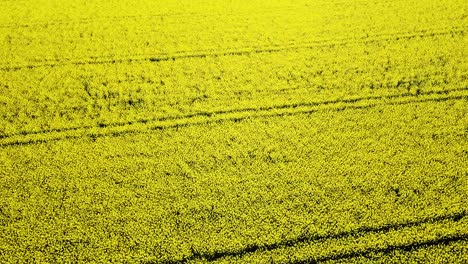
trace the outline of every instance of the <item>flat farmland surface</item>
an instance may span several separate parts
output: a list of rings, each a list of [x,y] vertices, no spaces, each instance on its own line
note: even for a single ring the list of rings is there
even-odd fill
[[[0,263],[402,263],[466,263],[468,259],[468,48],[468,6],[466,1],[391,1],[385,0],[333,1],[237,1],[123,1],[3,1],[0,10]]]

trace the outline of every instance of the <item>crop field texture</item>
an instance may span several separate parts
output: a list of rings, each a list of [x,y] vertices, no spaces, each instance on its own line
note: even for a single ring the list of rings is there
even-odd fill
[[[0,0],[0,263],[432,263],[468,263],[468,22],[467,0],[190,0]]]

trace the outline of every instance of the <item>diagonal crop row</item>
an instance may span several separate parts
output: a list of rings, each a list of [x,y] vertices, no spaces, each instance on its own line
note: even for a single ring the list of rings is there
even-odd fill
[[[349,252],[338,253],[331,255],[318,258],[313,258],[305,260],[296,261],[290,262],[291,264],[308,263],[312,264],[336,260],[344,260],[353,258],[370,256],[372,254],[381,253],[388,254],[394,251],[411,251],[423,248],[440,245],[448,245],[455,242],[464,241],[468,241],[468,234],[451,234],[428,240],[408,243],[396,245],[390,245],[386,247],[382,248],[370,248]]]
[[[355,109],[370,109],[378,106],[391,105],[402,105],[420,103],[437,102],[441,102],[453,100],[468,100],[468,87],[445,91],[436,91],[424,92],[417,94],[406,93],[383,96],[372,96],[356,98],[340,99],[331,101],[317,102],[306,102],[256,108],[250,108],[236,109],[199,113],[181,116],[168,117],[150,120],[141,120],[117,123],[102,124],[97,126],[90,126],[60,129],[19,134],[5,137],[0,140],[0,146],[4,147],[9,146],[18,146],[49,142],[61,140],[88,137],[95,139],[99,137],[112,136],[119,136],[132,133],[146,133],[156,130],[177,129],[190,126],[203,125],[226,122],[238,122],[254,118],[282,117],[285,116],[309,114],[320,111],[339,111]]]
[[[317,102],[305,102],[277,105],[273,106],[241,108],[221,110],[201,112],[183,115],[171,116],[166,116],[158,118],[133,120],[124,122],[101,123],[97,126],[86,126],[70,127],[51,129],[36,131],[28,131],[4,136],[0,136],[0,139],[5,139],[17,136],[39,135],[43,134],[63,132],[80,130],[81,129],[92,129],[97,127],[101,128],[112,127],[126,126],[140,124],[145,124],[157,122],[184,120],[200,117],[213,117],[218,115],[222,115],[249,112],[269,111],[302,107],[324,106],[333,104],[344,103],[356,103],[367,100],[382,100],[403,98],[414,95],[410,93],[398,93],[400,94],[395,94],[380,96],[371,96],[343,99],[339,99]],[[445,95],[450,93],[468,91],[468,87],[456,89],[420,92],[419,95]]]
[[[239,249],[227,251],[215,251],[207,253],[193,252],[191,256],[186,256],[181,260],[167,261],[163,261],[164,264],[183,263],[202,259],[211,262],[226,258],[241,258],[249,254],[253,254],[285,248],[292,248],[305,243],[319,243],[330,240],[338,240],[342,239],[364,237],[370,234],[384,234],[392,231],[397,232],[401,230],[422,226],[428,224],[436,224],[444,222],[449,222],[456,223],[468,216],[468,212],[462,211],[443,215],[428,217],[421,219],[407,221],[399,223],[391,223],[379,226],[363,226],[353,230],[324,235],[316,235],[304,234],[296,238],[281,241],[269,244],[265,244],[259,245],[255,244],[249,245]],[[354,250],[351,252],[340,252],[306,260],[302,260],[294,263],[316,263],[334,260],[346,259],[369,255],[375,253],[389,253],[396,250],[402,250],[407,251],[422,247],[448,243],[463,240],[468,240],[468,234],[458,234],[454,235],[448,235],[426,240],[397,245],[388,245],[382,248],[369,248],[362,250]],[[156,262],[148,261],[146,264],[160,263]]]
[[[353,44],[364,44],[380,42],[405,40],[417,38],[423,38],[457,34],[464,35],[468,27],[448,27],[450,28],[426,29],[410,32],[381,33],[371,37],[349,38],[322,40],[318,40],[301,43],[296,43],[280,46],[246,47],[238,49],[210,50],[182,51],[171,53],[162,53],[150,55],[135,55],[124,58],[110,57],[105,56],[85,59],[86,60],[72,60],[68,61],[52,60],[45,60],[41,63],[25,65],[0,65],[0,71],[9,71],[25,69],[31,69],[41,67],[54,67],[64,65],[110,64],[139,62],[140,61],[158,62],[165,61],[170,61],[182,59],[230,56],[242,56],[257,53],[274,53],[286,51],[291,51],[301,49],[310,49],[320,47],[326,47],[341,46]]]

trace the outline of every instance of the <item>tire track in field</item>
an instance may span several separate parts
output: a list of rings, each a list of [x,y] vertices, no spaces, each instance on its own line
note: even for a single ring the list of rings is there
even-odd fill
[[[196,58],[203,59],[209,57],[236,56],[243,56],[252,54],[275,53],[286,51],[292,51],[300,49],[309,49],[321,47],[328,47],[343,46],[353,44],[366,44],[390,41],[410,40],[408,39],[435,37],[447,35],[464,35],[468,27],[461,26],[457,27],[432,29],[422,29],[417,31],[409,32],[380,33],[370,37],[348,38],[324,40],[319,40],[301,43],[294,43],[281,46],[245,47],[243,48],[219,50],[206,50],[184,51],[169,53],[162,53],[150,55],[131,55],[125,58],[113,58],[109,56],[101,56],[93,57],[83,60],[70,61],[45,60],[41,63],[25,65],[0,65],[0,71],[11,71],[25,69],[32,69],[42,67],[57,67],[67,65],[93,65],[114,64],[140,62],[146,61],[156,63],[166,61],[175,61],[175,60]]]
[[[370,109],[379,106],[392,105],[394,106],[418,103],[439,102],[454,100],[468,100],[468,87],[464,88],[454,89],[443,91],[436,91],[422,92],[416,95],[409,93],[398,94],[382,96],[373,96],[344,99],[340,99],[329,101],[297,103],[272,106],[255,108],[248,108],[225,110],[191,114],[183,116],[177,116],[160,118],[151,120],[140,120],[127,122],[103,124],[96,126],[88,126],[41,131],[12,135],[4,137],[0,139],[0,147],[15,146],[20,146],[87,137],[94,139],[109,136],[120,136],[133,133],[150,133],[155,130],[179,129],[184,127],[206,125],[217,123],[230,122],[239,122],[245,120],[258,118],[281,117],[308,114],[324,111],[340,111],[358,109]]]
[[[407,252],[423,248],[440,245],[448,245],[455,242],[468,241],[468,234],[459,234],[457,235],[448,235],[437,238],[427,240],[419,242],[408,243],[408,244],[393,245],[383,248],[370,248],[347,253],[345,252],[319,258],[313,258],[305,260],[297,261],[290,262],[290,264],[296,264],[307,263],[311,264],[324,262],[336,260],[341,260],[350,259],[358,257],[366,257],[378,253],[390,254],[391,252],[398,251],[405,251]]]
[[[447,221],[455,223],[468,216],[467,212],[464,210],[456,213],[423,218],[424,219],[410,220],[399,223],[391,223],[379,226],[363,226],[353,230],[324,235],[302,235],[296,238],[263,245],[255,244],[248,245],[239,249],[228,251],[217,251],[206,253],[202,253],[196,251],[180,260],[172,260],[160,262],[155,262],[149,261],[143,263],[148,264],[163,263],[161,264],[185,263],[197,260],[205,260],[211,262],[226,258],[241,258],[246,255],[270,251],[277,249],[292,248],[301,244],[308,243],[318,243],[330,240],[338,240],[342,239],[364,237],[370,234],[378,234],[387,233],[391,231],[397,231],[420,226],[427,224],[435,224]],[[370,248],[349,252],[336,253],[306,260],[297,261],[291,263],[316,263],[334,260],[346,259],[369,255],[375,253],[389,253],[396,250],[410,251],[419,248],[464,240],[468,242],[468,234],[459,234],[455,235],[438,236],[438,238],[398,245],[388,245],[383,248]]]
[[[5,139],[17,136],[24,136],[45,134],[50,133],[74,131],[82,129],[102,128],[111,127],[126,126],[138,124],[145,124],[157,122],[168,121],[186,120],[187,119],[199,117],[212,117],[217,115],[221,115],[237,113],[250,112],[268,111],[302,107],[322,106],[340,103],[356,103],[360,101],[379,99],[377,100],[388,99],[393,99],[402,98],[415,95],[409,93],[399,93],[401,94],[396,94],[381,96],[371,96],[343,99],[339,99],[317,102],[306,102],[260,107],[252,107],[235,109],[210,111],[174,116],[167,116],[158,118],[134,120],[125,122],[121,122],[103,123],[96,125],[61,128],[27,132],[13,134],[4,136],[0,136],[0,139]],[[468,87],[463,88],[453,89],[448,90],[432,91],[420,92],[419,95],[446,95],[450,93],[468,91]]]

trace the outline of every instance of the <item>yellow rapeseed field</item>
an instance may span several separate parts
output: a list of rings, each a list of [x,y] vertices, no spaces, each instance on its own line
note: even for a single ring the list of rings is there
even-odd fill
[[[380,263],[468,263],[468,2],[464,0],[223,0],[92,0],[0,0],[0,263]]]

